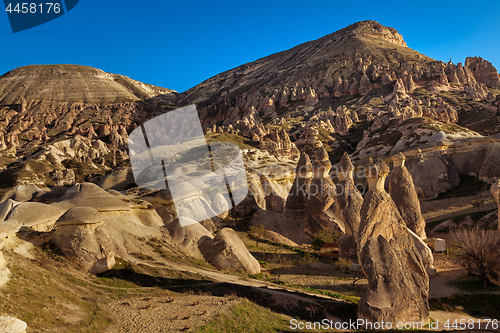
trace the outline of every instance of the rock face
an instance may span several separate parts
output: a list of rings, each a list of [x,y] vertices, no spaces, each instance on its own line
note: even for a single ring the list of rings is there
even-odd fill
[[[414,186],[413,179],[411,175],[404,164],[406,157],[401,153],[394,156],[393,159],[394,167],[388,176],[388,189],[390,194],[407,226],[411,230],[422,239],[426,239],[425,227],[426,223],[421,213],[419,200]]]
[[[423,199],[432,199],[438,196],[438,194],[451,189],[459,184],[460,180],[459,176],[456,170],[446,157],[441,154],[441,152],[432,152],[429,154],[418,153],[408,166],[408,170],[413,177],[415,189],[419,197]]]
[[[61,216],[64,211],[59,209],[59,208],[44,204],[35,202],[22,202],[12,207],[12,208],[7,217],[7,221],[19,221],[20,225],[36,231],[47,231],[51,229],[57,219]]]
[[[115,261],[114,257],[115,249],[108,227],[103,223],[104,219],[101,213],[95,209],[88,207],[75,207],[70,209],[57,220],[56,225],[56,229],[51,238],[51,240],[61,251],[65,256],[79,263],[81,267],[90,272],[96,274],[101,273],[110,269],[114,266]]]
[[[260,272],[260,266],[258,262],[248,251],[245,245],[238,237],[235,231],[229,228],[224,228],[218,232],[216,236],[211,240],[206,240],[199,245],[200,250],[203,254],[206,260],[213,264],[217,269],[233,271],[238,270],[243,270],[251,274],[256,274]]]
[[[360,213],[363,202],[363,198],[361,194],[354,184],[353,173],[354,167],[348,155],[349,154],[344,154],[338,166],[337,175],[339,182],[337,183],[336,200],[336,214],[344,221],[346,234],[355,235],[357,234],[361,220]]]
[[[287,132],[284,130],[279,131],[276,129],[267,136],[259,139],[260,143],[259,149],[265,150],[274,155],[285,157],[294,160],[298,158],[300,154],[299,150],[297,148],[293,142],[291,142],[290,138]]]
[[[498,212],[498,228],[500,231],[500,180],[499,178],[491,187],[491,192],[494,197],[496,202],[497,202]]]
[[[369,190],[365,197],[361,213],[361,222],[357,236],[359,262],[368,280],[369,286],[368,292],[360,301],[358,305],[358,318],[373,322],[389,321],[394,322],[427,322],[429,311],[428,299],[429,281],[423,260],[396,206],[390,196],[384,189],[384,183],[389,170],[385,163],[374,164],[370,163],[368,171]]]
[[[432,251],[428,245],[417,235],[413,231],[408,228],[408,231],[412,237],[414,242],[415,246],[419,252],[422,258],[423,263],[426,269],[427,273],[430,277],[437,275],[437,271],[433,264],[434,260]]]
[[[21,202],[29,201],[30,200],[35,196],[40,193],[44,191],[37,186],[35,185],[30,184],[28,185],[21,185],[12,190],[8,191],[2,198],[2,202],[8,199],[10,199]]]
[[[4,286],[8,281],[8,277],[10,273],[10,270],[6,267],[6,263],[4,258],[2,252],[0,251],[0,287]],[[0,250],[2,249],[4,245],[4,243],[3,239],[0,239]]]

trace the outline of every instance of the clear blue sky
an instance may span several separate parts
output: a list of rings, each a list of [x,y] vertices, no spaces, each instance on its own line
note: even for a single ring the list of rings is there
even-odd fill
[[[372,1],[341,2],[331,1],[181,1],[155,0],[149,1],[109,0],[81,0],[74,9],[56,20],[23,32],[12,34],[5,11],[0,14],[0,75],[19,66],[34,64],[80,64],[99,68],[105,71],[124,75],[137,80],[182,92],[210,77],[228,69],[324,36],[355,22],[370,19],[397,29],[410,47],[433,58],[444,61],[463,62],[467,56],[482,56],[500,69],[500,4],[498,0],[486,1]]]

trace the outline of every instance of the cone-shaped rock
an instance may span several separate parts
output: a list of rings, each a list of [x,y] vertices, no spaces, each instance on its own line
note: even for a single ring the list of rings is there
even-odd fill
[[[290,191],[286,202],[285,211],[288,215],[292,215],[303,214],[307,201],[307,195],[308,189],[312,179],[312,165],[308,155],[306,153],[302,153],[296,167],[295,178],[294,182]]]
[[[411,175],[404,164],[405,160],[405,156],[401,153],[393,157],[394,168],[393,169],[388,176],[388,186],[389,192],[407,226],[411,230],[422,239],[426,239],[425,226],[425,221],[421,213],[420,204],[413,180]]]
[[[363,198],[361,194],[354,185],[353,175],[354,167],[347,153],[342,158],[338,166],[337,173],[339,181],[336,187],[336,196],[335,209],[336,215],[345,223],[345,235],[341,235],[338,239],[340,253],[339,256],[356,262],[358,261],[357,254],[357,247],[356,240],[354,235],[358,232],[361,217],[360,216],[361,208],[363,204]]]
[[[325,148],[321,148],[316,151],[314,162],[312,169],[313,177],[309,186],[308,193],[308,200],[305,209],[306,215],[308,215],[308,221],[310,229],[313,233],[321,229],[332,230],[341,233],[345,232],[345,227],[343,221],[335,215],[335,207],[334,205],[336,194],[335,186],[329,174],[331,167],[331,163]]]
[[[376,164],[372,162],[369,166],[368,173],[369,190],[365,197],[361,212],[361,221],[357,237],[359,262],[368,280],[369,288],[367,293],[360,301],[358,305],[358,319],[374,322],[426,322],[429,314],[428,296],[429,286],[429,280],[422,257],[413,240],[394,202],[384,189],[383,185],[389,170],[388,166],[383,162]]]

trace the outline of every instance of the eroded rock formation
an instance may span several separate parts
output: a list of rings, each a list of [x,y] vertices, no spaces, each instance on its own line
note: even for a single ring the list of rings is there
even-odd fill
[[[406,159],[406,158],[401,152],[393,157],[393,168],[388,177],[388,190],[399,211],[401,216],[410,230],[411,230],[422,239],[426,239],[425,227],[426,225],[424,218],[422,216],[420,208],[420,202],[414,186],[413,179],[411,175],[404,164]]]
[[[358,231],[361,220],[360,214],[363,203],[363,198],[361,194],[355,186],[353,175],[354,167],[347,153],[345,153],[340,162],[337,169],[337,176],[339,181],[336,185],[336,191],[335,214],[344,222],[345,228],[345,234],[340,236],[338,240],[340,248],[339,256],[350,260],[356,262],[358,261],[357,252],[356,235]]]
[[[104,222],[104,217],[95,209],[88,207],[75,207],[70,209],[57,220],[56,224],[56,229],[52,236],[51,240],[61,251],[65,256],[75,261],[86,270],[92,273],[98,274],[108,270],[114,266],[115,260],[114,256],[115,250],[115,246],[111,238],[110,232]]]
[[[368,166],[368,177],[369,190],[365,197],[361,212],[361,221],[357,237],[359,262],[368,280],[369,291],[360,301],[358,305],[358,318],[373,322],[389,321],[394,322],[426,322],[429,314],[428,294],[429,288],[429,280],[422,257],[415,244],[394,202],[384,188],[385,179],[389,172],[388,166],[384,162],[376,164],[372,163]]]
[[[251,255],[242,241],[240,240],[235,231],[229,228],[224,228],[218,232],[216,236],[212,239],[203,241],[199,246],[200,250],[203,254],[207,261],[211,263],[220,270],[227,270],[232,271],[243,270],[251,274],[256,274],[260,272],[260,266],[257,260]]]

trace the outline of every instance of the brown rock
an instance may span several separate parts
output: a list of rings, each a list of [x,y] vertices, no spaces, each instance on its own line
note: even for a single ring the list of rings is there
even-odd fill
[[[111,268],[114,264],[115,245],[113,243],[112,238],[107,226],[103,222],[104,218],[97,210],[87,207],[75,207],[70,209],[64,214],[59,219],[56,223],[56,229],[51,238],[51,240],[61,251],[65,256],[79,263],[81,267],[88,271],[96,274],[101,273]]]
[[[490,190],[495,199],[496,203],[497,201],[497,207],[499,208],[498,227],[499,231],[500,229],[500,179],[497,180],[497,181],[493,183]]]
[[[307,195],[309,186],[312,180],[312,165],[310,159],[306,153],[302,153],[296,167],[295,178],[294,182],[290,191],[287,198],[286,203],[285,211],[287,215],[291,215],[296,216],[304,213],[305,208],[307,203]]]
[[[357,237],[359,262],[368,280],[369,288],[368,293],[358,302],[358,318],[373,322],[427,322],[429,311],[428,299],[429,281],[423,260],[396,206],[388,193],[384,189],[384,182],[389,170],[385,163],[374,164],[370,163],[367,175],[370,189],[366,195],[361,212],[361,223]]]
[[[467,57],[465,63],[465,67],[471,72],[475,79],[479,83],[483,83],[496,89],[500,89],[500,79],[497,71],[493,65],[489,62],[485,60],[480,57]]]
[[[178,219],[177,219],[166,225],[172,239],[172,243],[176,245],[177,249],[186,255],[198,259],[203,259],[203,254],[200,252],[199,245],[204,242],[212,239],[213,235],[202,225],[198,223],[192,223],[181,227]]]
[[[422,239],[426,239],[425,227],[426,223],[421,213],[420,204],[417,193],[414,186],[413,179],[411,175],[404,164],[406,158],[401,152],[397,155],[393,156],[394,167],[388,177],[388,190],[400,213],[408,228],[411,230]]]
[[[243,270],[251,274],[256,274],[260,272],[260,266],[258,262],[250,253],[242,241],[240,240],[235,231],[229,228],[222,228],[212,240],[206,240],[199,245],[199,249],[203,254],[206,260],[213,264],[217,269],[221,270],[234,271]]]
[[[361,220],[360,214],[363,203],[363,198],[361,194],[354,185],[353,175],[354,167],[346,152],[340,162],[337,169],[337,176],[339,180],[336,187],[335,213],[343,222],[345,226],[345,235],[340,236],[338,240],[339,246],[339,257],[348,259],[354,262],[358,262],[357,253],[357,245],[355,235],[357,234]]]

